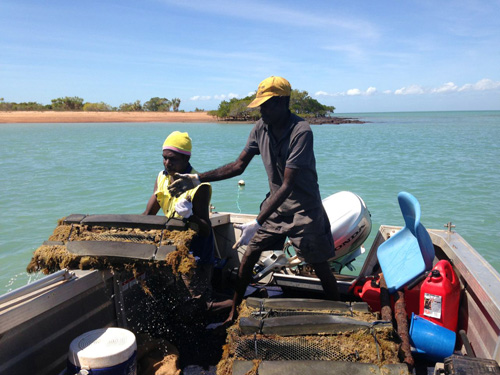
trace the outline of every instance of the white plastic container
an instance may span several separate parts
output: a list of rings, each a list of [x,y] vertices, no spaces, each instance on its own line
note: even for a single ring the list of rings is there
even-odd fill
[[[67,374],[73,374],[118,375],[136,375],[136,356],[137,346],[135,336],[132,332],[121,328],[110,327],[91,331],[81,335],[71,342],[68,357],[68,365]]]

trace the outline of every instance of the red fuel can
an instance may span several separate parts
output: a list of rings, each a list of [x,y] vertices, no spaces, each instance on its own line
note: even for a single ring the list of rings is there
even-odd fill
[[[369,305],[372,311],[380,312],[381,308],[380,293],[380,278],[368,278],[363,285],[357,285],[354,289],[354,294],[360,298]],[[411,319],[412,313],[418,314],[419,310],[420,287],[421,283],[420,283],[411,289],[405,287],[404,290],[407,316]],[[391,307],[394,311],[394,299],[391,295]]]
[[[359,297],[370,306],[371,310],[374,311],[379,312],[381,309],[380,293],[380,289],[379,280],[374,278],[370,278],[365,281],[363,285],[357,285],[354,290],[354,294]]]
[[[424,318],[455,332],[457,328],[459,302],[460,294],[460,283],[454,272],[450,262],[446,260],[441,260],[435,266],[421,286],[420,295],[420,306],[419,315]]]

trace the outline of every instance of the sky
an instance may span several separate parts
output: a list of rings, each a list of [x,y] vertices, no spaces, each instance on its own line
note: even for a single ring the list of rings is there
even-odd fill
[[[95,0],[77,1],[1,0],[0,5],[0,98],[7,102],[36,102],[49,105],[52,99],[75,95],[87,102],[104,102],[114,106],[139,100],[143,103],[154,97],[181,99],[180,110],[217,109],[221,101],[244,97],[255,92],[260,81],[272,75],[286,77],[294,88],[305,92],[323,104],[335,106],[337,113],[407,111],[500,110],[500,0],[391,0],[331,0],[327,1],[263,0],[242,1],[236,0]]]

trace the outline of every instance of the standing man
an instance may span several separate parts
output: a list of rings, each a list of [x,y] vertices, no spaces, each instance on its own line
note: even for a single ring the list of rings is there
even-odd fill
[[[162,151],[164,170],[160,171],[155,182],[154,191],[149,200],[143,215],[156,215],[160,208],[169,219],[173,217],[191,222],[197,229],[197,236],[192,239],[191,249],[197,262],[193,277],[182,275],[183,280],[192,298],[201,298],[208,304],[211,293],[211,282],[214,260],[214,241],[212,229],[209,217],[209,207],[212,190],[210,184],[206,183],[199,184],[180,195],[176,196],[171,195],[167,187],[173,182],[175,174],[188,174],[197,173],[189,162],[192,149],[192,142],[187,132],[174,131],[165,139]]]
[[[260,107],[261,118],[252,130],[243,151],[235,161],[211,171],[199,174],[192,173],[176,175],[177,180],[168,187],[171,194],[177,196],[203,182],[223,180],[242,174],[254,156],[260,154],[268,176],[270,192],[262,204],[256,220],[235,227],[243,231],[235,247],[248,245],[239,268],[239,277],[235,290],[232,309],[227,321],[235,321],[237,313],[236,309],[243,299],[246,288],[251,281],[253,268],[263,251],[282,249],[286,238],[290,239],[298,256],[313,266],[325,293],[329,299],[335,300],[339,299],[336,280],[327,261],[334,256],[335,252],[328,218],[322,204],[317,178],[316,165],[313,147],[313,134],[308,123],[290,112],[289,108],[291,89],[289,82],[285,78],[272,76],[261,82],[258,88],[256,98],[247,106],[251,108]]]

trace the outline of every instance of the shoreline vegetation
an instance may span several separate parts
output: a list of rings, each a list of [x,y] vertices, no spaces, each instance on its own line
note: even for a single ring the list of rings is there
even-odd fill
[[[143,104],[139,100],[129,103],[123,103],[118,107],[113,107],[103,102],[96,103],[86,102],[81,97],[63,97],[51,100],[51,105],[45,105],[35,102],[24,102],[20,103],[8,102],[0,97],[0,123],[95,123],[118,122],[153,122],[216,123],[220,122],[231,123],[252,123],[260,119],[260,112],[258,108],[248,108],[248,104],[255,98],[254,94],[241,99],[235,98],[220,103],[217,110],[207,111],[198,108],[193,112],[179,111],[181,100],[177,98],[170,99],[157,97],[152,98]],[[307,92],[295,89],[291,91],[289,104],[291,112],[303,117],[312,125],[323,124],[337,124],[350,123],[359,124],[364,123],[357,119],[331,116],[336,107],[323,105],[315,99],[311,98]]]
[[[151,123],[149,122],[168,123],[176,122],[185,123],[253,123],[253,121],[221,120],[205,111],[187,112],[156,112],[134,111],[127,112],[123,111],[98,112],[90,111],[0,111],[0,123],[109,123],[120,122]],[[354,118],[340,117],[327,117],[309,118],[305,119],[312,125],[329,124],[344,124],[348,123],[361,124],[364,122]]]

